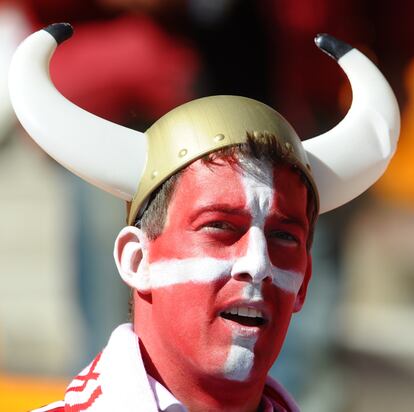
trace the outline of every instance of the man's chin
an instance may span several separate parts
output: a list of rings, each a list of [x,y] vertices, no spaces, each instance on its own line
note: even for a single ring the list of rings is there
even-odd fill
[[[229,351],[227,357],[224,367],[224,374],[225,378],[235,381],[245,381],[248,379],[254,364],[255,357],[254,350],[256,339],[248,339],[235,337]]]

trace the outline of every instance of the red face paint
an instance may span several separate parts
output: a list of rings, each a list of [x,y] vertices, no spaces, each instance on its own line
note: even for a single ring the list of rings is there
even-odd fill
[[[222,397],[237,398],[240,387],[234,381],[246,386],[243,396],[254,397],[256,392],[260,395],[267,372],[280,351],[295,304],[296,294],[279,286],[267,276],[252,288],[252,278],[248,272],[253,271],[264,262],[281,270],[299,273],[303,280],[309,272],[306,245],[309,227],[306,212],[307,190],[300,178],[289,166],[281,165],[269,170],[270,183],[253,181],[223,161],[207,166],[199,160],[185,171],[178,183],[168,211],[167,221],[163,233],[148,245],[150,267],[168,260],[172,268],[175,263],[190,262],[190,271],[185,282],[152,288],[150,300],[136,299],[135,320],[136,328],[152,361],[151,372],[163,381],[175,395],[209,397],[216,400]],[[247,300],[266,317],[266,323],[260,327],[232,328],[220,314],[228,308],[242,304]],[[227,273],[208,281],[200,281],[199,274],[217,271],[216,261],[240,262],[241,272]],[[244,334],[250,335],[251,353],[245,348],[240,349],[236,341]],[[237,369],[239,360],[252,363],[246,373]],[[227,392],[223,396],[223,383],[233,381]],[[205,394],[199,387],[209,387],[210,395]],[[188,382],[201,382],[197,389]],[[245,257],[247,264],[245,273],[243,264]],[[156,275],[169,277],[168,272]],[[180,270],[174,276],[180,279]]]

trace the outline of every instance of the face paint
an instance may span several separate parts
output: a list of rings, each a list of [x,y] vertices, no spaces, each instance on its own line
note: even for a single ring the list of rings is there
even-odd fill
[[[242,295],[245,300],[248,300],[252,302],[256,302],[261,301],[263,300],[263,296],[261,291],[262,285],[260,284],[247,283],[243,289]]]
[[[152,289],[188,283],[206,283],[215,281],[229,276],[229,274],[235,276],[235,269],[241,266],[239,261],[243,261],[245,257],[239,259],[227,260],[226,259],[202,258],[173,259],[152,263],[149,268]],[[303,278],[303,273],[285,270],[269,265],[268,269],[265,273],[272,279],[272,283],[287,292],[295,294],[299,291]],[[262,283],[256,281],[245,288],[255,287],[259,291]],[[251,273],[247,267],[242,273]]]
[[[163,370],[162,376],[168,375],[167,369],[173,364],[186,375],[190,374],[209,379],[225,379],[251,382],[259,377],[262,381],[280,349],[291,317],[296,296],[303,281],[308,264],[306,246],[308,223],[306,213],[306,189],[298,175],[287,166],[265,167],[261,164],[256,173],[243,173],[224,162],[206,166],[200,160],[185,171],[176,187],[168,212],[167,220],[163,233],[148,245],[148,255],[151,289],[150,325],[144,325],[138,307],[136,320],[141,337],[147,333],[151,360],[155,358],[157,370]],[[222,315],[231,311],[241,314],[252,312],[264,316],[264,325],[245,325],[226,318]]]
[[[256,342],[256,338],[246,338],[235,334],[232,339],[232,344],[224,366],[224,376],[228,379],[238,381],[243,381],[247,379],[253,366],[254,360],[254,346]]]

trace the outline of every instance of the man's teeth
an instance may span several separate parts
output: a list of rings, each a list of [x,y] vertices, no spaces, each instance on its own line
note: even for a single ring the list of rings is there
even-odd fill
[[[224,310],[224,314],[229,314],[242,316],[246,317],[257,318],[263,318],[263,316],[262,312],[253,308],[241,307],[234,307],[229,310],[225,311]]]

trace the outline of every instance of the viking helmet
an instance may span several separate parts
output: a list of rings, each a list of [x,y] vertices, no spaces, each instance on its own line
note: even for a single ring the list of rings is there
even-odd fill
[[[308,178],[319,201],[320,213],[329,211],[351,200],[367,189],[382,175],[395,151],[399,133],[400,119],[397,101],[388,83],[373,63],[355,48],[326,34],[318,35],[315,40],[317,46],[337,61],[345,72],[351,84],[353,95],[351,108],[343,120],[330,131],[302,142],[290,124],[277,112],[263,103],[240,96],[213,96],[195,100],[174,109],[158,120],[144,133],[120,126],[89,113],[69,101],[58,92],[51,81],[48,68],[50,59],[57,45],[72,36],[73,30],[69,24],[61,23],[52,25],[29,36],[16,51],[10,68],[9,87],[12,104],[19,120],[29,134],[47,153],[64,166],[85,180],[132,204],[127,221],[131,225],[143,211],[152,193],[169,177],[196,159],[225,147],[246,142],[248,132],[271,133],[291,152],[290,161],[300,168]]]

